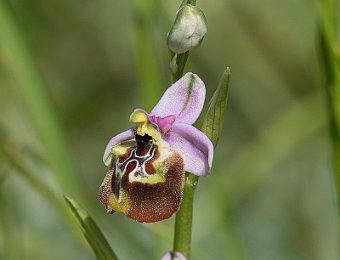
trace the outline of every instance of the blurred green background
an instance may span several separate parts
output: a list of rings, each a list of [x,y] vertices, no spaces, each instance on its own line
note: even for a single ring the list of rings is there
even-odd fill
[[[127,1],[119,0],[54,0],[48,1],[0,0],[0,129],[1,143],[9,152],[0,156],[0,259],[96,259],[79,230],[61,208],[56,208],[41,190],[53,191],[63,204],[62,194],[70,196],[79,202],[95,219],[119,257],[123,259],[158,259],[172,247],[174,218],[155,224],[138,224],[121,214],[108,215],[98,200],[98,189],[106,172],[101,156],[110,137],[128,128],[130,113],[137,107],[151,109],[163,92],[171,83],[167,48],[165,39],[180,1],[134,0]],[[314,1],[308,0],[271,1],[267,0],[217,0],[213,1],[196,1],[208,19],[208,32],[200,48],[191,53],[186,70],[196,72],[206,84],[208,101],[216,87],[223,70],[229,65],[232,73],[230,92],[223,133],[216,151],[211,175],[201,179],[196,194],[194,213],[192,259],[252,259],[256,260],[277,259],[339,259],[339,244],[329,138],[322,69],[319,59],[317,40],[317,9]],[[39,189],[29,176],[33,176],[45,184]]]

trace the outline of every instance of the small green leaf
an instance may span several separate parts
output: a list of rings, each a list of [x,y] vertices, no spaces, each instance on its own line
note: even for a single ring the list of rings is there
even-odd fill
[[[97,258],[101,260],[113,260],[118,259],[101,231],[97,225],[88,213],[79,206],[77,202],[68,197],[64,196],[65,199],[81,228],[81,230],[94,252]]]
[[[201,130],[209,137],[212,142],[214,146],[216,146],[223,126],[223,118],[227,103],[230,75],[230,70],[228,67],[224,72],[221,78],[218,86],[210,102],[207,114],[206,114]]]

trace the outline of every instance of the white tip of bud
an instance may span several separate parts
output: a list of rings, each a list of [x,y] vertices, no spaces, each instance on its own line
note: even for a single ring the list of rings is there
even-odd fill
[[[202,11],[198,8],[189,4],[185,4],[176,14],[175,20],[169,33],[168,32],[167,41],[168,47],[175,53],[180,54],[191,50],[196,47],[200,45],[201,42],[207,31],[207,26],[206,19]]]

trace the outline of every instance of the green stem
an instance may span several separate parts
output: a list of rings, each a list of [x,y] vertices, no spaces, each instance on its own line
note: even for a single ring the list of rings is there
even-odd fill
[[[172,73],[173,82],[175,82],[181,78],[183,76],[184,72],[185,65],[189,56],[189,52],[186,52],[182,54],[178,54],[176,57],[176,61],[177,67],[176,71]],[[175,55],[176,54],[171,51],[169,51],[170,55],[170,60],[172,60]]]
[[[64,192],[74,196],[79,193],[79,183],[76,177],[68,150],[63,137],[61,127],[54,112],[52,107],[44,85],[35,66],[25,42],[8,6],[4,0],[0,0],[0,28],[1,34],[0,43],[8,56],[8,65],[16,82],[13,84],[18,90],[24,100],[36,130],[40,138],[42,144],[45,148],[44,153],[46,154],[58,181]]]
[[[179,7],[181,7],[186,4],[190,4],[195,6],[196,4],[196,0],[183,0],[181,6]]]
[[[174,252],[180,252],[188,259],[190,259],[190,253],[192,228],[193,208],[193,202],[195,190],[198,183],[199,177],[186,172],[186,176],[182,200],[180,208],[176,215],[175,225],[174,246]],[[220,133],[221,133],[223,125],[223,118],[227,103],[230,75],[230,71],[228,67],[224,72],[222,76],[219,84],[210,102],[208,110],[203,122],[202,131],[211,141],[214,147],[216,147]]]
[[[195,190],[199,179],[199,177],[186,172],[186,178],[183,192],[183,196],[180,208],[176,215],[175,225],[174,244],[173,251],[182,253],[186,258],[186,259],[190,259],[191,245],[192,224],[193,210],[193,202]]]
[[[193,203],[196,187],[198,183],[199,177],[186,172],[185,186],[184,184],[183,196],[180,208],[176,215],[174,236],[174,240],[173,251],[182,253],[186,258],[186,259],[190,259],[191,249],[192,224],[193,212]],[[182,77],[184,73],[184,69],[189,56],[189,51],[182,54],[177,55],[176,58],[177,70],[172,73],[173,82],[175,82]],[[196,5],[196,0],[183,0],[180,8],[186,4]],[[170,61],[175,57],[175,53],[169,50],[169,55]]]
[[[193,208],[193,203],[195,190],[199,179],[200,178],[189,173],[186,173],[185,183],[183,193],[183,195],[180,208],[176,214],[175,224],[174,237],[173,251],[182,253],[186,258],[187,260],[190,259],[191,245],[192,228]],[[177,68],[176,72],[172,73],[173,82],[175,82],[182,77],[184,73],[184,69],[189,56],[189,52],[185,52],[185,53],[177,55],[176,60]],[[180,8],[186,3],[194,5],[196,4],[196,0],[183,0]],[[175,55],[169,48],[169,54],[170,62]]]

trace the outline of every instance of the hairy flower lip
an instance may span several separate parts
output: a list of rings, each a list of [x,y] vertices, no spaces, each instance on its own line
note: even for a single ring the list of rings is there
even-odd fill
[[[196,121],[200,114],[204,105],[206,90],[204,83],[196,74],[189,72],[167,89],[159,101],[149,114],[141,109],[136,109],[130,117],[131,121],[139,124],[136,129],[138,134],[143,134],[147,133],[153,137],[156,141],[168,143],[172,149],[176,150],[183,158],[184,162],[184,170],[193,174],[200,176],[204,176],[209,174],[212,163],[213,155],[213,146],[208,137],[192,125]],[[104,162],[108,167],[111,157],[111,148],[118,144],[135,138],[134,129],[130,129],[119,134],[111,139],[106,148],[104,154]]]
[[[99,197],[105,208],[108,213],[112,213],[116,211],[124,213],[130,218],[143,223],[150,223],[160,221],[169,218],[178,210],[182,196],[184,181],[184,165],[182,156],[175,151],[168,148],[161,148],[149,141],[148,136],[145,141],[143,137],[135,142],[128,142],[128,146],[124,146],[124,143],[115,146],[115,156],[112,160],[107,173],[99,190]],[[138,146],[145,143],[149,148],[143,151],[143,146],[140,154],[138,154]],[[123,148],[116,148],[121,146]]]

